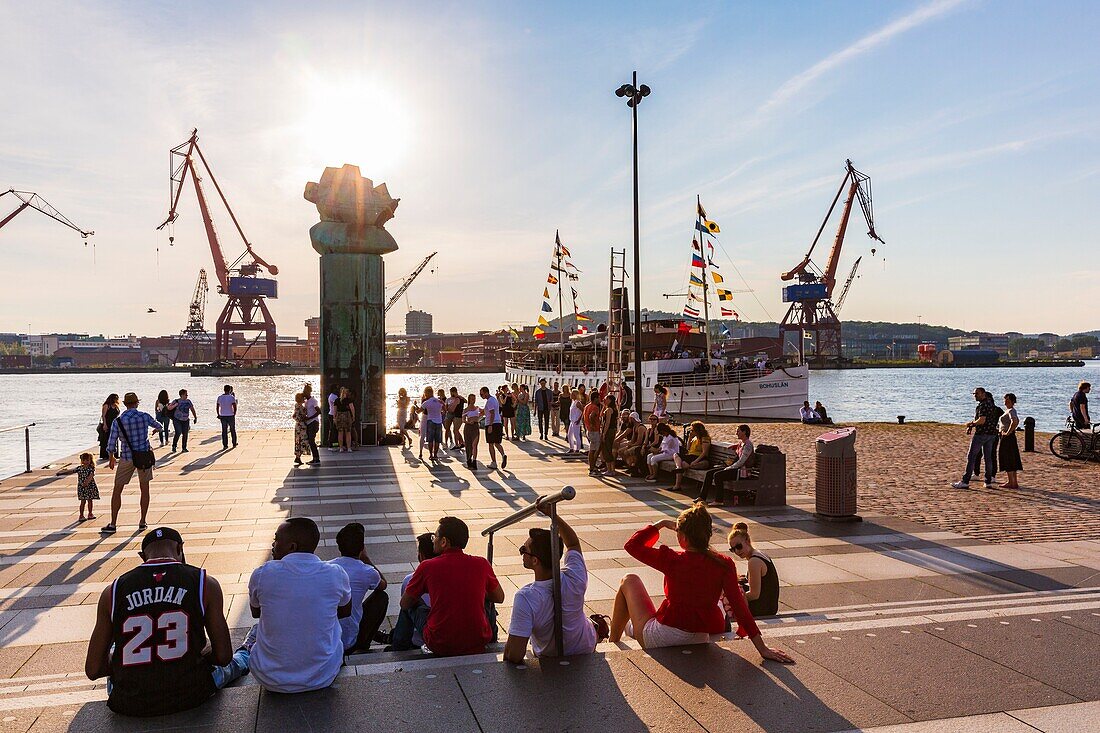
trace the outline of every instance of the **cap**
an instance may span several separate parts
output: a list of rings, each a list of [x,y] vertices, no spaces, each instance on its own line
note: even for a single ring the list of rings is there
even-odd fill
[[[145,535],[142,542],[142,551],[143,553],[149,544],[163,540],[172,540],[182,545],[183,541],[182,537],[178,531],[169,527],[161,527],[152,530]]]
[[[633,420],[637,422],[641,422],[641,420],[640,416],[638,412],[632,412],[631,411],[630,416]]]

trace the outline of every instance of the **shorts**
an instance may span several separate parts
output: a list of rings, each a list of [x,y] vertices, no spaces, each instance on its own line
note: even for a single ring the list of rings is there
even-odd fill
[[[625,630],[625,634],[639,641],[645,649],[708,643],[710,639],[710,634],[703,632],[691,632],[662,624],[655,616],[649,619],[644,626],[642,639],[638,639],[634,634],[632,622],[628,621]]]
[[[602,432],[597,430],[597,431],[587,431],[587,437],[590,444],[591,450],[598,450],[601,444]]]
[[[503,436],[503,425],[500,423],[496,423],[485,427],[486,437],[486,442],[489,444],[501,445]]]
[[[425,421],[425,440],[430,443],[441,443],[443,438],[443,428],[442,424],[431,421]]]
[[[350,411],[346,411],[344,412],[337,412],[335,416],[335,426],[338,431],[350,431],[353,426],[353,417]]]

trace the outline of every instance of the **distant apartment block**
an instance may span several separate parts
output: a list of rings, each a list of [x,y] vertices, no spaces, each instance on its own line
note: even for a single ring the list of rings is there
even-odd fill
[[[406,314],[405,321],[405,331],[407,335],[421,335],[433,333],[433,318],[431,314],[420,310],[411,310]]]
[[[954,352],[968,350],[990,350],[995,351],[1002,356],[1007,356],[1009,352],[1009,344],[1010,338],[1008,334],[979,333],[974,335],[962,336],[953,336],[948,338],[948,350]]]

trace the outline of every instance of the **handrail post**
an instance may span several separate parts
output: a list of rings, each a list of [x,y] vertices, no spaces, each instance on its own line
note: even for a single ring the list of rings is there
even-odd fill
[[[30,427],[29,425],[25,427],[25,437],[26,473],[30,473],[31,471],[30,437]]]
[[[550,548],[552,571],[552,586],[555,636],[557,656],[564,657],[563,620],[560,565],[559,553],[561,542],[558,532],[557,521],[557,502],[549,505],[550,525]]]

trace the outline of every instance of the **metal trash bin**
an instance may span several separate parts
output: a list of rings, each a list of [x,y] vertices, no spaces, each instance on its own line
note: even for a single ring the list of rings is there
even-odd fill
[[[815,517],[828,521],[857,522],[863,519],[856,514],[857,502],[857,465],[855,448],[856,428],[840,428],[818,436],[816,443]]]

